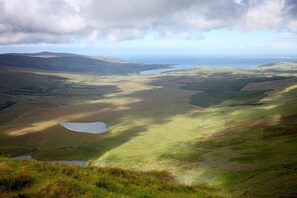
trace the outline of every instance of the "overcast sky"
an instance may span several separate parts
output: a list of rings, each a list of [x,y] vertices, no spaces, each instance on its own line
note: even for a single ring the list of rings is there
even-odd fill
[[[49,51],[72,52],[85,54],[122,56],[135,55],[214,55],[255,55],[288,56],[297,55],[297,0],[42,0],[0,0],[0,52],[26,52]]]

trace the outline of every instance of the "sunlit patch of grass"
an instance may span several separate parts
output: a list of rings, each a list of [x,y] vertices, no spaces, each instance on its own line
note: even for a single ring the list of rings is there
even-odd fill
[[[287,93],[293,90],[297,89],[297,85],[293,85],[291,86],[290,86],[284,89],[284,90],[280,92],[280,94],[285,93]]]

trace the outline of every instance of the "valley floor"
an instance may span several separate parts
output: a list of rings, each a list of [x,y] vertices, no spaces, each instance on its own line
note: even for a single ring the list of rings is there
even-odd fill
[[[101,76],[71,74],[6,68],[5,72],[1,72],[0,103],[4,107],[0,113],[0,152],[5,156],[32,155],[35,160],[88,160],[92,166],[121,168],[140,171],[168,171],[180,183],[198,186],[202,189],[211,189],[209,196],[238,197],[264,197],[295,196],[297,192],[297,84],[296,73],[292,64],[281,64],[253,69],[218,68],[202,67],[190,70],[178,71],[157,75]],[[59,123],[68,122],[105,122],[108,127],[107,133],[97,134],[75,133],[61,127]],[[22,81],[16,81],[21,75]],[[7,107],[7,102],[13,105]]]

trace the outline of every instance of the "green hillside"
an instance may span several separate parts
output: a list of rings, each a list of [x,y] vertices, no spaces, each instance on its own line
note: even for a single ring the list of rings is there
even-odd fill
[[[167,171],[160,172],[156,171],[144,172],[138,172],[114,168],[95,168],[97,167],[84,168],[73,166],[58,165],[35,161],[17,160],[1,157],[0,160],[0,197],[43,197],[47,198],[68,197],[152,197],[209,197],[207,191],[195,186],[187,186],[176,183],[171,175]]]
[[[154,197],[175,197],[204,195],[227,197],[294,197],[297,192],[297,77],[292,71],[297,65],[291,64],[289,69],[281,63],[273,66],[287,71],[280,73],[263,70],[263,67],[249,69],[201,67],[195,69],[166,73],[159,75],[127,75],[103,76],[62,72],[54,72],[7,67],[0,71],[0,97],[3,108],[0,112],[0,155],[13,157],[30,154],[34,159],[43,161],[70,160],[88,161],[90,168],[68,167],[46,164],[35,161],[17,161],[4,158],[0,170],[11,170],[0,174],[4,177],[2,192],[9,193],[4,195],[17,196],[19,192],[23,195],[32,196],[44,196],[40,192],[59,192],[56,186],[73,186],[88,197],[95,195],[145,197],[143,194],[150,194]],[[166,190],[154,191],[156,183],[140,184],[139,189],[126,192],[123,187],[129,183],[133,185],[140,180],[138,176],[124,184],[121,178],[113,180],[121,183],[102,185],[114,190],[106,191],[95,185],[99,178],[95,170],[115,170],[110,168],[129,170],[134,170],[139,174],[150,175],[152,171],[169,172],[179,186],[189,185],[198,191],[184,191]],[[87,122],[102,121],[108,125],[107,133],[97,134],[77,133],[64,128],[59,124],[64,121],[75,122]],[[9,181],[24,170],[33,178],[34,183],[15,191],[15,183]],[[67,185],[60,173],[80,170],[79,178],[90,178],[77,181],[71,176]],[[64,169],[56,173],[51,169]],[[167,186],[173,180],[166,180]],[[72,190],[66,190],[70,195]]]

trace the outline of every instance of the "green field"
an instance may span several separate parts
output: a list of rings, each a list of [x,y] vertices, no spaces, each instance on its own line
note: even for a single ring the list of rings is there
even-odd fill
[[[166,171],[180,184],[194,185],[189,189],[202,189],[195,192],[185,190],[190,196],[200,192],[212,197],[294,197],[297,192],[297,79],[291,64],[279,64],[276,68],[282,72],[274,72],[267,66],[253,69],[219,68],[202,67],[190,70],[172,72],[159,75],[145,76],[134,74],[123,76],[116,75],[112,76],[80,75],[73,73],[49,72],[25,69],[23,70],[7,68],[5,72],[0,73],[2,82],[0,87],[2,104],[8,101],[15,102],[12,106],[2,109],[0,113],[0,152],[5,156],[31,155],[37,160],[87,160],[92,166],[121,168],[127,171]],[[109,132],[97,135],[70,132],[58,124],[63,121],[101,121],[107,123]],[[83,184],[72,178],[69,185],[77,185],[85,191],[93,193],[100,192],[122,194],[123,191],[115,192],[98,188],[94,185],[100,176],[90,176],[91,183]],[[54,165],[47,165],[37,162],[17,162],[3,158],[4,164],[17,164],[21,166],[38,167],[40,163],[46,169],[55,169]],[[98,169],[92,168],[76,168],[87,175]],[[30,170],[28,174],[47,180],[47,176],[39,176],[47,173],[39,173]],[[42,182],[21,192],[30,193],[42,186]],[[145,187],[138,195],[150,194]],[[165,196],[170,191],[162,190],[161,196]],[[116,183],[116,188],[121,189],[122,183]],[[177,193],[184,193],[184,187],[180,188]],[[13,80],[21,77],[22,81]]]

